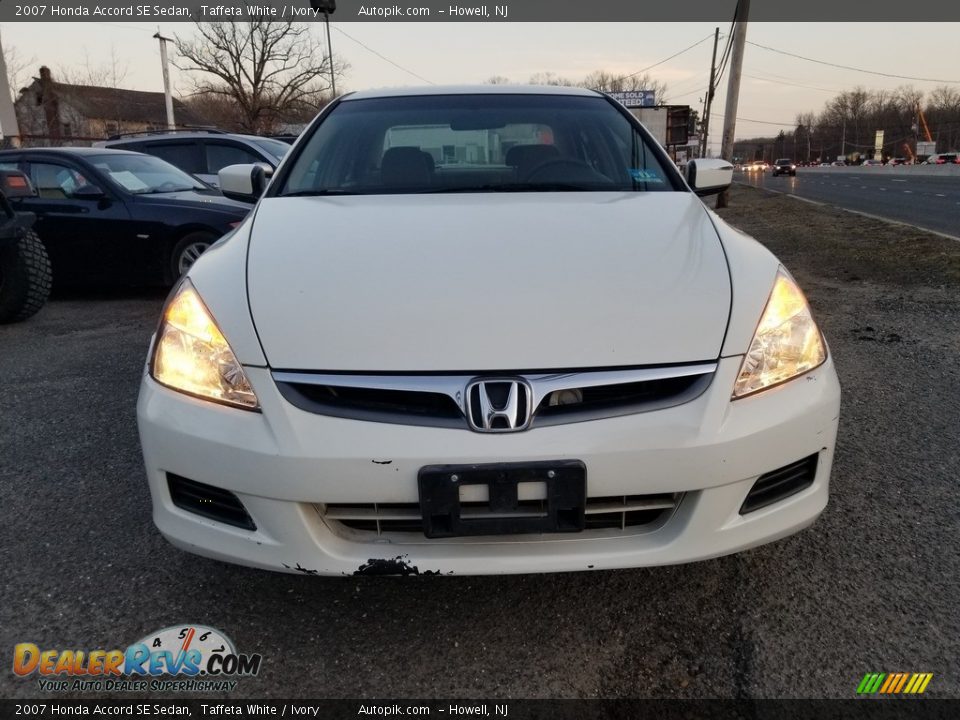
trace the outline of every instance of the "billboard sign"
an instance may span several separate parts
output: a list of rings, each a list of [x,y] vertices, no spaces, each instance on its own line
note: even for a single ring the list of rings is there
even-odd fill
[[[917,141],[917,150],[916,152],[917,156],[929,156],[936,153],[936,142],[929,142]]]
[[[884,130],[877,130],[875,136],[874,159],[877,160],[881,160],[884,141]]]
[[[654,90],[638,90],[634,91],[608,92],[607,94],[628,108],[635,107],[655,107],[655,101]]]

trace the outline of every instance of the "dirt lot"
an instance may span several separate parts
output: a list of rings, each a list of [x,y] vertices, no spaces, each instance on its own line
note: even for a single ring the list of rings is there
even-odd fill
[[[16,642],[31,641],[48,648],[111,648],[172,624],[196,622],[220,628],[244,651],[264,654],[264,670],[241,683],[231,697],[851,697],[864,672],[933,672],[927,695],[960,697],[960,511],[958,507],[960,400],[960,244],[780,196],[737,187],[724,217],[770,246],[805,287],[838,364],[844,396],[830,507],[809,531],[740,555],[679,567],[527,577],[348,579],[285,576],[234,567],[189,556],[168,546],[153,529],[135,425],[135,399],[144,356],[163,297],[154,293],[60,298],[27,323],[0,328],[0,564],[0,650],[9,653]],[[0,675],[0,696],[38,696],[37,682],[16,679],[8,670]]]

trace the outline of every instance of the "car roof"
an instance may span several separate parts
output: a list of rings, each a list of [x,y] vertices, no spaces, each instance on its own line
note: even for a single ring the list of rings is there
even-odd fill
[[[497,95],[546,95],[598,97],[602,94],[594,90],[576,87],[562,86],[506,85],[488,84],[484,85],[457,85],[387,88],[358,91],[342,97],[340,101],[347,101],[377,98],[415,96],[472,94]]]
[[[57,147],[53,148],[45,147],[21,147],[21,148],[1,150],[0,154],[6,155],[32,153],[57,155],[56,154],[66,155],[89,156],[110,154],[114,154],[118,155],[123,154],[129,155],[136,154],[141,154],[132,151],[99,147]]]
[[[215,140],[220,139],[240,139],[253,142],[265,139],[272,139],[259,136],[239,133],[217,133],[200,131],[194,132],[163,132],[135,133],[102,141],[111,144],[160,140],[165,141],[172,139],[192,140],[199,139]]]

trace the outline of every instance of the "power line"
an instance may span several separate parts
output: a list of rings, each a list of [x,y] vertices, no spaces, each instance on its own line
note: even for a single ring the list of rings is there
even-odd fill
[[[784,123],[771,121],[753,119],[737,116],[735,120],[740,121],[771,125],[785,127],[795,127],[797,123],[795,122]],[[713,117],[723,118],[724,115],[713,113],[710,115]]]
[[[707,85],[703,87],[677,95],[670,95],[669,102],[671,102],[679,98],[685,97],[689,95],[696,94],[708,89]],[[664,100],[665,104],[668,100]]]
[[[917,77],[901,75],[870,70],[819,60],[764,45],[747,40],[748,44],[776,53],[795,58],[827,66],[858,72],[891,78],[917,81],[942,83],[951,84],[960,84],[960,80],[949,80]]]
[[[777,79],[776,76],[772,77],[762,77],[745,73],[744,72],[744,77],[746,77],[776,84],[787,85],[825,92],[833,94],[837,94],[842,91],[821,88],[792,82],[782,79]]]
[[[693,49],[713,37],[713,33],[707,34],[707,36],[682,50],[679,51],[660,61],[635,72],[624,76],[620,79],[626,79],[643,73]]]
[[[351,35],[336,25],[332,25],[331,27],[376,56],[392,65],[402,71],[418,79],[431,85],[435,85],[434,82],[404,67],[373,49],[361,41]]]

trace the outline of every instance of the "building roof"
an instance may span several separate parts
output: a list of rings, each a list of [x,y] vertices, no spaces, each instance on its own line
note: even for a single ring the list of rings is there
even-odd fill
[[[116,120],[166,125],[165,96],[160,92],[150,92],[113,88],[52,82],[51,86],[57,96],[68,101],[78,112],[91,119]],[[203,121],[178,100],[173,100],[175,119],[178,125],[203,125]]]
[[[562,86],[545,86],[502,84],[486,84],[482,85],[464,85],[386,88],[357,91],[341,98],[341,100],[351,100],[403,96],[446,95],[473,94],[526,95],[557,95],[598,96],[597,91],[578,87]]]

